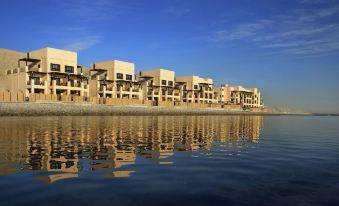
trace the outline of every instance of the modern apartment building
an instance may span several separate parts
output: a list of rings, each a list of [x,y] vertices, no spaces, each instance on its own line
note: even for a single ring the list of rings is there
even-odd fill
[[[215,103],[217,102],[216,95],[213,88],[213,80],[209,78],[202,78],[198,76],[179,76],[175,78],[177,82],[183,84],[183,93],[182,100],[183,102],[204,103]]]
[[[222,104],[241,105],[245,108],[251,108],[255,107],[256,108],[263,107],[264,105],[261,93],[257,88],[245,88],[241,86],[235,86],[223,85],[214,89],[217,91],[218,100],[218,103]]]
[[[97,97],[121,99],[133,99],[129,102],[139,102],[134,99],[142,100],[153,100],[152,104],[158,106],[165,105],[176,106],[185,104],[177,104],[172,102],[200,103],[209,104],[236,105],[240,105],[244,108],[262,108],[264,105],[261,93],[257,88],[245,88],[241,86],[235,86],[223,85],[217,88],[213,88],[213,80],[209,78],[204,78],[197,76],[175,76],[175,72],[167,69],[161,69],[145,70],[140,72],[136,76],[134,63],[115,60],[97,62],[91,65],[89,70],[82,66],[78,65],[76,52],[69,51],[51,48],[44,48],[24,53],[6,49],[0,49],[0,92],[7,93],[6,99],[15,100],[15,95],[23,101],[25,97],[30,97],[34,101],[34,96],[48,96],[46,95],[29,95],[32,94],[50,94],[59,96],[68,95],[86,97]],[[81,98],[70,98],[58,98],[63,101],[76,101]],[[81,101],[92,101],[87,99],[97,99],[95,98],[83,98]],[[14,93],[8,98],[8,92]],[[123,100],[119,100],[120,104],[125,104]],[[2,99],[5,99],[5,95],[0,95]],[[170,103],[161,102],[159,101],[166,101]],[[148,101],[147,105],[152,105]],[[208,105],[212,107],[216,105]]]
[[[140,82],[144,84],[144,89],[145,99],[156,101],[180,101],[180,85],[176,84],[175,81],[175,72],[170,70],[164,69],[155,69],[153,70],[144,70],[140,72],[139,73],[138,78]]]
[[[143,92],[140,84],[136,81],[135,70],[135,65],[132,63],[115,60],[99,62],[93,64],[89,72],[90,80],[89,79],[90,91],[90,96],[97,97],[123,98],[132,99],[143,99]]]
[[[0,90],[4,91],[19,92],[24,92],[26,97],[31,93],[56,94],[62,94],[82,96],[88,96],[87,79],[82,72],[82,67],[77,65],[77,53],[69,51],[51,48],[44,48],[25,53],[0,49],[1,58],[0,59]]]

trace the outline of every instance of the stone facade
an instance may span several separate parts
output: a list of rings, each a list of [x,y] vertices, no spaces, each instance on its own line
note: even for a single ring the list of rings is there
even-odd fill
[[[196,76],[176,76],[174,71],[166,69],[158,69],[146,70],[140,71],[136,76],[134,63],[115,60],[104,61],[93,63],[88,71],[84,66],[79,66],[77,60],[77,53],[69,51],[51,48],[43,48],[25,53],[4,49],[0,49],[0,92],[12,93],[13,101],[17,96],[20,101],[23,94],[25,100],[31,101],[30,99],[47,99],[59,101],[90,102],[99,102],[99,99],[115,105],[115,101],[109,99],[122,99],[147,101],[147,105],[169,107],[187,105],[194,107],[199,104],[201,108],[205,108],[204,103],[212,108],[222,108],[226,105],[231,105],[238,106],[245,109],[250,108],[264,108],[263,98],[260,91],[256,88],[245,88],[241,86],[232,86],[224,85],[214,88],[213,79]],[[4,100],[6,95],[2,95]]]

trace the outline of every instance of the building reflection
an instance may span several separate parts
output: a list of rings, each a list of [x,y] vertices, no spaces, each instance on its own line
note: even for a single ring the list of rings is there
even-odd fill
[[[263,116],[257,116],[139,116],[127,117],[119,116],[117,117],[60,117],[12,118],[0,119],[0,175],[8,175],[20,169],[29,170],[39,170],[48,171],[50,175],[37,178],[45,182],[52,182],[62,179],[79,177],[79,172],[84,170],[89,171],[110,171],[111,177],[127,177],[138,171],[122,168],[136,163],[136,158],[153,158],[160,164],[174,164],[172,160],[166,159],[181,151],[189,151],[210,150],[213,142],[229,143],[246,142],[258,142],[263,124]]]

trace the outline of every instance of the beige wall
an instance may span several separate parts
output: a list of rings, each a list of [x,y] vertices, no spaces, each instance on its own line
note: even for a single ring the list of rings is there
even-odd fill
[[[13,50],[3,49],[0,48],[0,75],[5,75],[7,70],[12,70],[16,68],[18,68],[18,59],[25,57],[26,54],[22,52],[18,52]]]
[[[245,88],[241,86],[235,86],[223,85],[220,87],[215,88],[215,92],[216,90],[218,94],[218,101],[219,103],[232,104],[242,104],[243,106],[256,107],[263,107],[264,105],[262,101],[262,99],[261,92],[256,88]],[[241,95],[246,97],[241,99],[240,95]],[[233,97],[232,95],[233,92]]]
[[[164,69],[155,69],[153,70],[147,70],[141,71],[141,76],[148,76],[153,77],[153,85],[156,86],[167,86],[169,85],[168,82],[171,81],[173,82],[173,87],[175,83],[175,72],[170,70]],[[162,80],[164,80],[166,81],[166,85],[164,85],[162,84]]]
[[[20,91],[22,92],[26,92],[26,87],[27,75],[25,71],[20,72],[18,68],[18,60],[21,58],[25,57],[26,53],[5,49],[0,49],[0,91],[7,91],[16,92]],[[11,74],[6,75],[8,70],[10,70]]]
[[[26,78],[27,74],[25,72],[21,72],[19,73],[8,75],[4,75],[0,76],[0,91],[21,92],[26,92],[26,83],[27,79]]]
[[[123,74],[123,79],[126,80],[126,75],[132,75],[132,81],[136,80],[135,79],[135,67],[134,63],[131,63],[122,61],[114,60],[110,60],[112,61],[96,62],[95,64],[95,68],[108,70],[107,71],[107,79],[110,80],[117,80],[117,73],[119,73]]]
[[[186,84],[186,89],[189,90],[194,90],[194,85],[198,86],[196,90],[199,90],[199,84],[204,83],[202,84],[207,84],[211,85],[213,84],[213,80],[209,78],[202,78],[198,76],[178,76],[174,79],[179,82],[185,82]]]
[[[30,58],[41,59],[40,66],[42,68],[42,72],[51,72],[51,63],[60,65],[60,72],[65,72],[65,66],[73,66],[75,75],[77,72],[77,53],[75,52],[57,49],[51,48],[44,48],[40,49],[29,52]]]

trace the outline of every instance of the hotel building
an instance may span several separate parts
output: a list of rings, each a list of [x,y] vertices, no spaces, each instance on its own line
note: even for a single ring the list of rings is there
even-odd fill
[[[216,95],[213,88],[213,80],[209,78],[202,78],[198,76],[179,76],[175,78],[177,83],[181,82],[184,86],[183,87],[183,93],[182,100],[183,102],[204,103],[217,103]]]
[[[25,53],[2,49],[0,51],[1,56],[0,61],[0,90],[14,92],[23,92],[27,98],[30,93],[57,94],[62,94],[82,96],[88,96],[87,79],[82,72],[82,67],[77,65],[77,53],[73,52],[51,48],[44,48]]]
[[[143,99],[143,94],[141,86],[136,80],[135,73],[135,65],[132,63],[115,60],[99,62],[93,64],[89,72],[90,96],[95,97],[123,98],[130,99]]]
[[[170,70],[164,69],[155,69],[153,70],[146,70],[139,72],[138,78],[141,83],[143,83],[144,89],[145,99],[146,99],[154,101],[180,101],[180,85],[176,84],[175,81],[175,72]]]
[[[263,107],[264,105],[261,93],[257,88],[245,88],[241,86],[235,86],[223,85],[214,89],[217,91],[218,103],[222,104],[231,105],[240,105],[244,108],[256,108]]]
[[[43,48],[25,53],[6,49],[0,49],[0,101],[23,101],[28,100],[32,101],[53,99],[53,101],[59,100],[64,101],[72,101],[87,102],[94,102],[102,104],[114,101],[99,101],[97,98],[132,99],[131,102],[136,102],[135,100],[151,100],[153,106],[178,106],[177,102],[231,105],[237,105],[243,108],[264,108],[261,92],[256,88],[245,88],[241,86],[235,86],[223,85],[217,88],[213,88],[213,80],[209,78],[204,78],[197,76],[175,76],[175,72],[167,69],[162,69],[144,70],[135,75],[135,64],[122,61],[114,60],[98,62],[92,64],[89,70],[77,64],[77,52],[69,51],[51,48]],[[93,98],[76,98],[73,96],[84,97],[97,97]],[[122,99],[119,104],[125,104]],[[148,101],[146,105],[152,105]],[[42,94],[40,95],[30,95],[32,94]],[[47,98],[48,94],[51,98]]]

